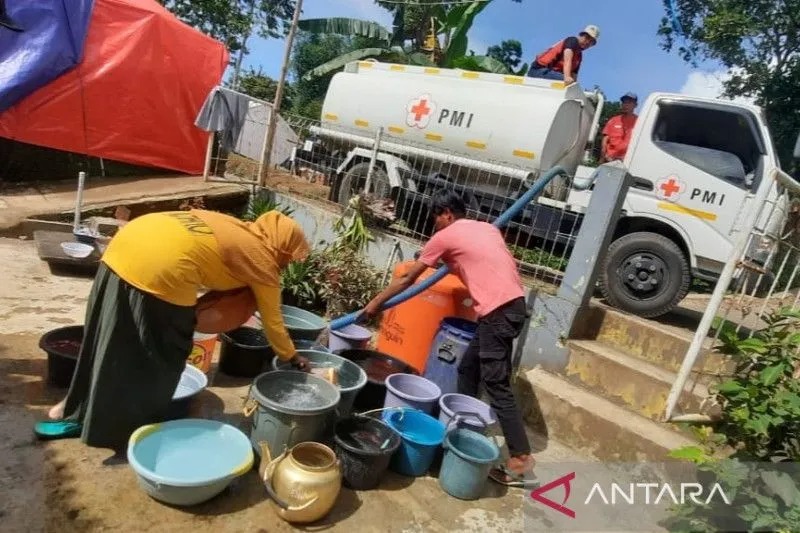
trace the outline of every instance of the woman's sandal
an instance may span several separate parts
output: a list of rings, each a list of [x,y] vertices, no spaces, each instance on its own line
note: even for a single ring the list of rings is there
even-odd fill
[[[535,477],[525,477],[525,474],[516,473],[510,470],[504,465],[499,465],[490,471],[489,476],[492,480],[498,483],[509,487],[531,489],[539,487],[540,483]]]
[[[80,436],[82,431],[82,424],[78,422],[63,420],[50,420],[37,422],[34,426],[34,434],[41,440],[51,440],[71,438],[76,438]]]

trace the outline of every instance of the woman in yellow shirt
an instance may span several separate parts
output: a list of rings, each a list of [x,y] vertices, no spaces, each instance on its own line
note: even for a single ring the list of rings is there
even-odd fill
[[[52,420],[36,423],[35,431],[40,438],[80,437],[86,445],[115,448],[125,445],[130,434],[139,427],[163,418],[191,351],[196,319],[197,294],[202,289],[222,291],[245,287],[252,289],[260,313],[267,338],[277,357],[303,368],[306,362],[295,354],[295,347],[285,328],[280,307],[280,273],[290,262],[304,259],[311,250],[298,223],[277,211],[269,211],[250,224],[214,211],[194,210],[154,213],[136,218],[121,228],[111,241],[102,258],[88,301],[83,341],[76,370],[67,397],[49,413]]]

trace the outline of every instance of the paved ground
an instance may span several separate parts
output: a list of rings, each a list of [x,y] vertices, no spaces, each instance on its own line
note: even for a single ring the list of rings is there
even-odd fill
[[[255,472],[248,473],[236,485],[211,501],[192,509],[170,508],[149,498],[137,487],[134,474],[125,461],[106,450],[86,448],[75,440],[40,443],[32,439],[31,426],[65,391],[45,387],[46,357],[37,345],[42,332],[67,324],[81,323],[91,279],[53,275],[37,257],[33,242],[0,238],[0,323],[4,325],[0,335],[0,495],[0,530],[21,532],[118,530],[123,531],[283,531],[293,529],[276,517],[268,504],[264,490]],[[544,511],[533,509],[524,491],[504,489],[492,484],[485,498],[475,502],[462,502],[443,494],[435,478],[412,479],[390,474],[378,490],[365,492],[343,491],[332,514],[311,529],[329,529],[333,531],[450,531],[499,532],[523,530],[523,513],[534,518]],[[219,419],[247,428],[239,412],[248,383],[218,375],[195,407],[195,415]],[[577,461],[586,460],[558,443],[538,441],[540,462]]]

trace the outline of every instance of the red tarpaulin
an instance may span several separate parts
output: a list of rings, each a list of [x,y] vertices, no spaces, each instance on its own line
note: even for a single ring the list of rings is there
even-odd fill
[[[0,115],[0,136],[27,143],[141,165],[170,169],[193,174],[202,173],[209,133],[194,127],[194,121],[208,94],[220,82],[228,61],[228,54],[224,45],[182,23],[153,0],[95,0],[82,62],[47,85],[35,91]]]

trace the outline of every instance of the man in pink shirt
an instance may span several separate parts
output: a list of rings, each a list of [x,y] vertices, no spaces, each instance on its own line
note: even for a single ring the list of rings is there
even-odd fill
[[[404,276],[396,279],[363,309],[365,317],[374,317],[387,300],[411,286],[427,268],[436,266],[439,260],[444,261],[453,273],[459,277],[469,291],[479,317],[476,334],[465,353],[459,367],[458,389],[460,393],[477,397],[479,384],[482,380],[505,436],[510,457],[506,464],[494,469],[490,475],[495,481],[512,486],[526,486],[525,475],[535,464],[520,412],[516,404],[510,381],[512,370],[511,360],[513,341],[521,332],[526,316],[524,294],[514,259],[508,250],[501,232],[491,224],[464,218],[466,213],[465,204],[461,196],[452,190],[441,190],[432,195],[431,208],[436,232],[424,247],[419,258]]]

